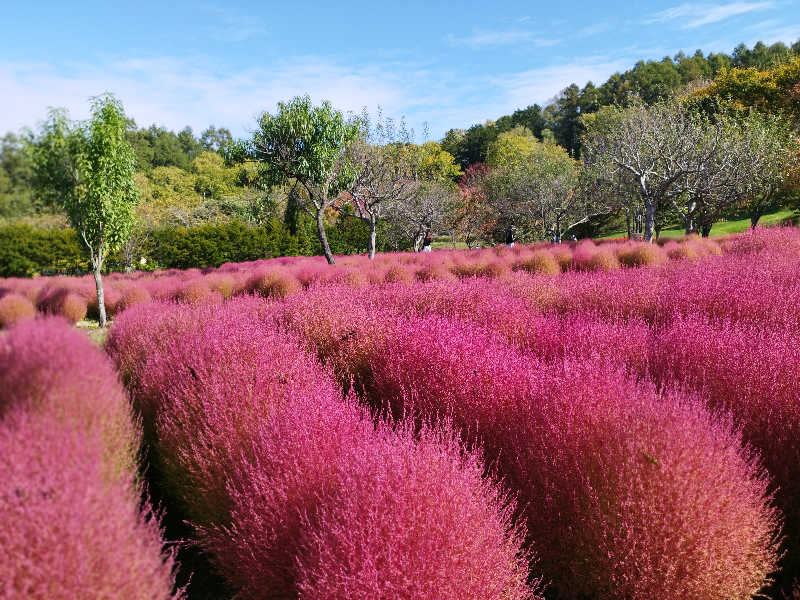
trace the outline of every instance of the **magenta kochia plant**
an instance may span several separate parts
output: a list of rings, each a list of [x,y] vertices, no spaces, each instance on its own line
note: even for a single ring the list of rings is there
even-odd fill
[[[333,500],[322,505],[315,519],[315,526],[306,528],[302,546],[299,587],[301,598],[309,600],[370,600],[378,598],[457,600],[464,599],[533,598],[523,585],[527,571],[526,556],[519,551],[522,542],[520,530],[510,535],[511,507],[489,480],[481,478],[484,468],[478,455],[464,452],[448,431],[424,429],[415,436],[404,426],[395,434],[380,426],[378,435],[349,455],[338,469],[339,488]]]
[[[776,535],[779,518],[770,503],[767,480],[735,430],[723,419],[713,417],[697,399],[673,395],[661,398],[650,386],[630,380],[621,370],[595,362],[546,364],[522,355],[479,327],[438,318],[411,319],[391,329],[396,333],[371,360],[374,404],[388,402],[396,414],[451,418],[469,442],[483,445],[487,458],[516,492],[544,574],[561,598],[650,599],[657,598],[718,599],[748,599],[762,588],[777,563]]]
[[[112,330],[113,351],[133,374],[136,393],[147,398],[158,459],[168,491],[183,505],[197,533],[197,539],[242,598],[468,598],[526,598],[533,595],[526,583],[528,561],[521,549],[522,534],[511,522],[513,506],[495,484],[483,477],[482,460],[462,449],[446,429],[423,434],[418,446],[409,430],[394,431],[387,425],[374,423],[365,410],[343,395],[329,373],[301,348],[298,340],[274,327],[259,308],[267,304],[252,298],[234,300],[220,307],[161,307],[168,325],[159,324],[159,315],[144,309],[126,312],[115,326],[125,329],[118,335]],[[137,326],[151,336],[156,331],[161,342],[148,352],[124,347],[145,344],[141,335],[132,335]],[[180,322],[193,324],[189,329],[173,326]],[[362,523],[366,510],[372,521]]]
[[[90,598],[126,598],[144,600],[172,598],[172,555],[162,550],[161,534],[146,502],[140,511],[141,490],[135,470],[135,455],[138,433],[131,420],[127,400],[108,359],[82,334],[68,327],[65,321],[49,319],[19,325],[0,340],[0,535],[0,598],[53,599]]]
[[[709,324],[707,320],[694,317],[677,320],[654,339],[651,368],[654,378],[663,385],[680,384],[697,391],[715,411],[728,411],[741,428],[745,439],[758,450],[777,487],[776,498],[786,517],[787,553],[784,569],[800,579],[800,377],[800,333],[797,329],[775,330],[727,321]]]

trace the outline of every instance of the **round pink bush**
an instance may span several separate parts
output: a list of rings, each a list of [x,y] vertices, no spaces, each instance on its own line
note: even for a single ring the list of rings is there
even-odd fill
[[[787,554],[784,561],[785,570],[797,577],[800,573],[800,379],[796,376],[800,371],[800,347],[798,343],[798,330],[767,330],[747,324],[724,321],[713,324],[696,317],[678,318],[657,336],[652,345],[651,370],[654,378],[663,385],[681,385],[694,390],[706,400],[712,410],[731,414],[747,442],[759,451],[763,462],[777,486],[776,499],[786,518]]]
[[[144,287],[137,285],[128,285],[122,293],[121,298],[117,306],[117,312],[121,312],[137,304],[149,303],[153,300],[150,294]]]
[[[428,598],[442,600],[517,598],[533,598],[524,584],[528,567],[525,555],[520,553],[521,536],[512,534],[510,508],[495,486],[482,478],[483,468],[478,457],[463,452],[449,434],[425,429],[416,438],[407,430],[372,443],[355,453],[338,475],[340,487],[333,500],[322,506],[301,542],[299,582],[300,598],[312,600],[395,598]]]
[[[22,295],[13,293],[4,295],[0,299],[0,328],[9,328],[24,320],[34,318],[36,314],[36,309],[32,302]]]
[[[0,597],[41,599],[86,597],[171,598],[173,557],[163,552],[160,532],[146,501],[140,513],[141,494],[137,471],[138,432],[131,419],[130,409],[113,367],[92,342],[61,319],[44,319],[18,325],[0,340],[0,480]]]

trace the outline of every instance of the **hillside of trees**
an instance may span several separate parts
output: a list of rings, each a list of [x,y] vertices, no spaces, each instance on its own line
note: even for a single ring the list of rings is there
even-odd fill
[[[417,144],[403,122],[361,115],[361,142],[348,146],[347,156],[359,173],[317,212],[334,253],[420,249],[423,237],[430,233],[472,246],[502,241],[510,228],[521,241],[589,236],[627,229],[628,235],[657,235],[664,226],[675,225],[707,235],[716,220],[748,216],[755,225],[760,216],[779,207],[798,207],[797,133],[800,116],[800,41],[791,44],[739,46],[730,53],[680,54],[657,61],[641,61],[599,85],[569,85],[544,107],[534,104],[485,123],[448,131],[440,141]],[[308,188],[295,178],[270,179],[269,157],[239,152],[249,142],[234,139],[228,129],[212,125],[196,135],[189,126],[177,133],[158,126],[140,127],[131,119],[126,136],[136,155],[135,187],[139,198],[134,235],[109,263],[111,268],[143,268],[201,266],[262,255],[323,253],[325,242],[319,236]],[[42,132],[33,129],[6,133],[0,140],[0,258],[24,265],[9,275],[81,270],[80,247],[76,239],[71,259],[21,257],[7,248],[23,239],[37,239],[39,256],[51,235],[54,252],[64,252],[67,222],[58,200],[39,192],[34,154]],[[673,186],[653,201],[621,167],[614,150],[628,143],[617,130],[624,127],[660,141],[684,127],[680,139],[694,139],[694,145],[675,152],[693,153],[701,165],[674,176],[687,183],[682,187]],[[247,248],[247,254],[213,248],[222,230],[267,241]],[[759,160],[733,168],[732,157],[746,158],[748,146]],[[171,260],[180,239],[180,261]],[[674,132],[655,126],[673,123]],[[659,110],[663,122],[652,120]]]

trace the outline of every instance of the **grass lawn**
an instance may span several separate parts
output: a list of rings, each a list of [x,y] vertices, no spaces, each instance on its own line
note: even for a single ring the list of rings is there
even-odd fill
[[[104,329],[100,329],[98,320],[89,319],[85,319],[78,322],[76,326],[78,329],[87,333],[88,337],[100,346],[104,343],[108,333],[108,328]]]
[[[748,217],[744,219],[731,221],[721,221],[714,224],[710,234],[711,237],[743,232],[750,228],[750,221]],[[762,216],[758,224],[760,226],[771,226],[781,224],[791,219],[796,213],[790,209],[782,209],[782,210]],[[676,225],[669,228],[666,228],[661,231],[660,237],[665,238],[677,238],[685,235],[685,230],[683,226]],[[626,230],[621,230],[602,237],[601,239],[626,237]]]

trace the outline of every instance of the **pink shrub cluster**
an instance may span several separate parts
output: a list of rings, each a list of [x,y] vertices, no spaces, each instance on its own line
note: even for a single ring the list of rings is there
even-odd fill
[[[68,328],[66,322],[51,319],[19,324],[0,340],[0,480],[0,598],[60,599],[93,598],[171,599],[173,558],[162,550],[160,530],[147,505],[140,511],[140,488],[135,470],[138,436],[126,398],[111,364],[84,335]]]
[[[389,403],[396,412],[452,419],[468,439],[482,445],[488,457],[517,492],[545,575],[564,598],[709,598],[749,598],[763,586],[776,565],[777,550],[774,538],[779,518],[769,502],[766,479],[750,453],[742,448],[739,435],[723,420],[716,419],[695,400],[683,397],[660,398],[653,390],[600,363],[548,365],[522,356],[479,329],[444,319],[427,319],[402,323],[372,363],[372,403]]]
[[[521,548],[522,533],[512,523],[513,505],[497,485],[483,476],[483,464],[477,454],[463,450],[446,427],[428,430],[415,437],[409,429],[375,422],[356,404],[343,396],[326,371],[300,348],[298,340],[269,324],[276,318],[265,303],[254,298],[232,301],[220,307],[143,306],[123,313],[112,330],[109,348],[129,381],[146,420],[151,420],[156,450],[170,493],[183,503],[197,532],[198,540],[242,598],[529,598],[534,592],[526,584],[528,560]],[[155,347],[148,342],[156,336],[160,341]]]
[[[110,274],[105,279],[105,305],[107,314],[111,316],[138,302],[157,300],[172,300],[193,304],[205,302],[218,303],[235,295],[256,293],[269,298],[282,298],[315,286],[346,285],[357,287],[387,283],[480,278],[506,280],[512,272],[553,277],[562,272],[605,273],[617,271],[622,267],[657,267],[672,259],[694,259],[723,254],[723,248],[737,255],[758,254],[774,248],[795,248],[800,245],[798,232],[790,227],[726,237],[719,242],[694,236],[665,242],[663,247],[634,241],[609,240],[596,243],[586,239],[578,243],[518,245],[513,248],[500,247],[469,251],[441,250],[434,253],[397,253],[378,255],[373,262],[362,256],[340,256],[335,267],[328,266],[322,257],[287,257],[234,264],[226,263],[215,269],[168,270],[149,273]],[[73,321],[87,315],[94,319],[98,313],[94,283],[90,275],[81,278],[53,277],[34,280],[12,279],[0,280],[0,290],[24,295],[36,303],[40,312],[60,314]],[[87,304],[84,316],[83,303]]]
[[[521,353],[500,340],[509,332],[484,321],[480,295],[461,288],[465,305],[475,305],[475,318],[470,325],[453,296],[449,318],[442,317],[435,300],[425,305],[428,317],[409,316],[421,307],[415,301],[443,292],[441,285],[424,290],[391,289],[364,299],[337,289],[341,304],[326,307],[321,293],[287,304],[283,319],[305,335],[322,359],[337,369],[341,382],[353,377],[376,412],[390,411],[397,419],[409,416],[452,420],[468,443],[480,445],[519,496],[529,532],[545,573],[563,597],[642,598],[667,597],[706,598],[710,589],[719,590],[719,598],[748,598],[764,585],[778,558],[775,541],[778,517],[770,505],[766,479],[727,421],[715,419],[697,400],[676,395],[665,402],[647,384],[637,383],[617,367],[609,366],[617,343],[624,343],[627,335],[638,341],[627,347],[629,366],[640,372],[647,370],[647,326],[630,323],[628,332],[598,321],[538,317],[539,335],[530,335],[528,349],[548,362]],[[563,359],[572,357],[593,358],[583,366]],[[560,340],[560,335],[573,336],[574,347]],[[600,353],[591,354],[598,341]]]

